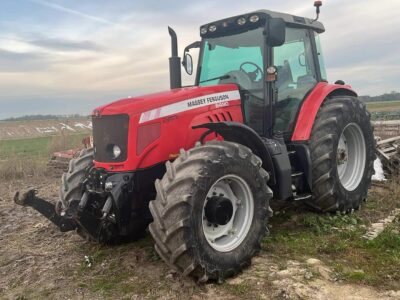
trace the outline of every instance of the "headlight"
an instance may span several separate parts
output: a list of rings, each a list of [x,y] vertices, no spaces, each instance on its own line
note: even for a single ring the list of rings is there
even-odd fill
[[[200,29],[200,33],[204,35],[205,34],[207,33],[207,29],[208,28],[204,27]]]
[[[112,151],[113,149],[113,157],[114,159],[118,158],[121,154],[121,150],[119,146],[115,145],[114,144]]]

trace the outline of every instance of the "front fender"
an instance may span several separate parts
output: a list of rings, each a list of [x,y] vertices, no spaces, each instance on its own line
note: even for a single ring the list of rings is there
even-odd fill
[[[220,122],[216,123],[208,123],[195,126],[191,128],[196,129],[202,128],[207,129],[220,135],[224,140],[236,143],[241,144],[251,149],[253,153],[262,159],[263,163],[263,168],[269,172],[271,176],[270,181],[271,185],[276,183],[274,166],[271,155],[262,140],[260,136],[251,128],[243,124],[236,122]]]

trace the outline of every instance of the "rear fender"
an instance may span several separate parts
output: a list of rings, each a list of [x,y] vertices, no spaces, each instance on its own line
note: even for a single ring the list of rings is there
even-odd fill
[[[329,97],[332,96],[342,95],[357,96],[356,92],[353,91],[349,85],[329,84],[326,82],[319,82],[303,102],[298,115],[295,128],[291,140],[294,141],[305,141],[309,140],[311,135],[312,129],[314,123],[318,112],[324,100]]]

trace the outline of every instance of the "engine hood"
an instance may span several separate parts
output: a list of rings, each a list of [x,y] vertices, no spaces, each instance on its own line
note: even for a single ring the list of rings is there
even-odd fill
[[[103,106],[99,107],[94,110],[94,114],[106,115],[123,114],[133,115],[178,102],[194,98],[230,91],[237,91],[238,87],[233,84],[226,84],[224,85],[219,85],[203,87],[197,87],[199,86],[181,88],[147,95],[122,99]]]

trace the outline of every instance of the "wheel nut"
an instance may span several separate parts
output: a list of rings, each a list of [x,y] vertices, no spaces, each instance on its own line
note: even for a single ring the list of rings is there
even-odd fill
[[[233,228],[229,230],[228,233],[230,235],[234,235],[235,234],[237,230]]]
[[[110,191],[113,189],[113,183],[111,182],[106,182],[105,185],[105,190]]]

